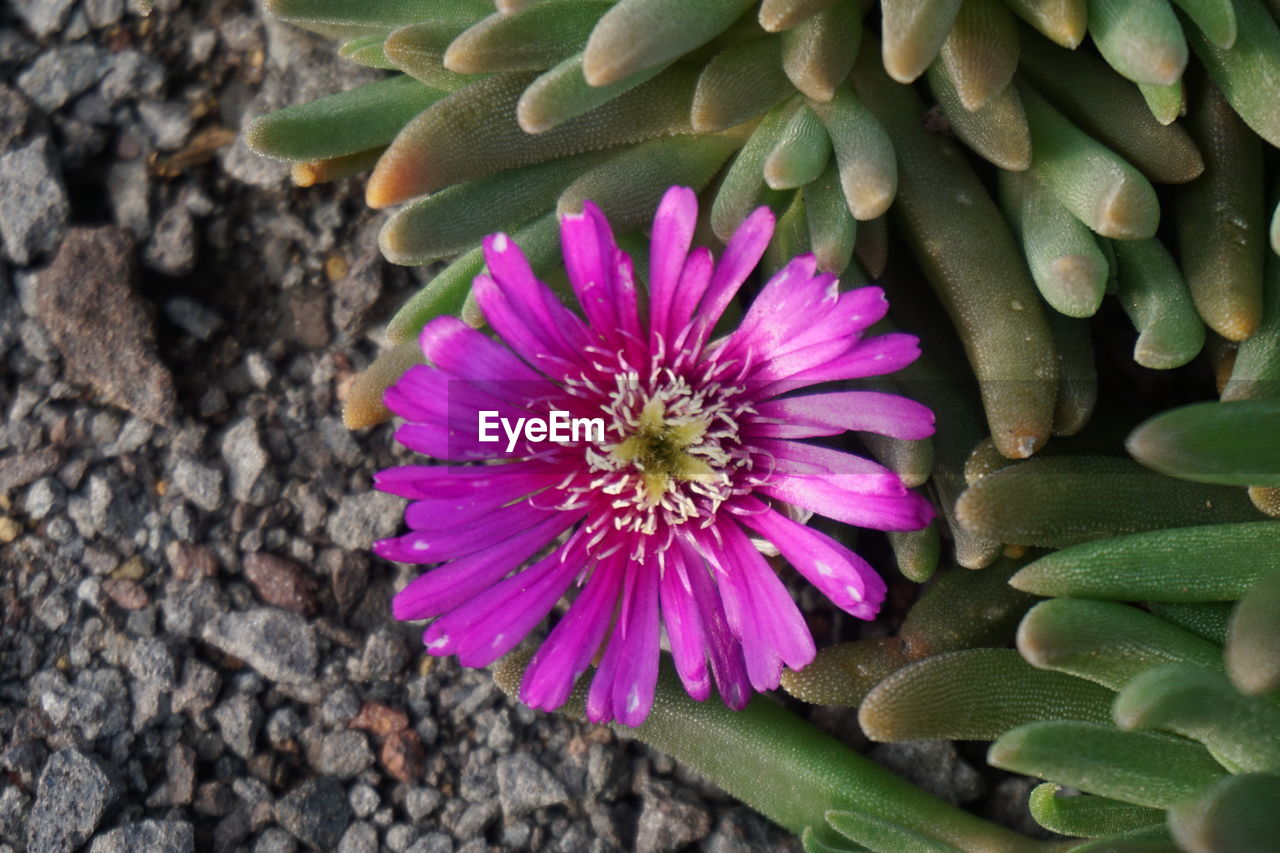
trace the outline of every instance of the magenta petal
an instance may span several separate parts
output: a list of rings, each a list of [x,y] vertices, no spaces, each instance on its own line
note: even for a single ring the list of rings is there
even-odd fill
[[[382,491],[412,499],[456,498],[471,495],[474,491],[494,488],[509,491],[522,491],[527,494],[555,485],[563,479],[565,473],[539,460],[494,465],[472,466],[448,466],[406,465],[381,470],[374,475],[374,487]]]
[[[392,599],[393,616],[401,622],[432,618],[455,608],[498,581],[552,541],[577,520],[571,513],[559,513],[529,529],[491,541],[487,549],[448,563],[425,573],[412,581]],[[397,560],[375,547],[376,552],[388,559]],[[398,540],[382,540],[379,545]]]
[[[874,619],[886,594],[886,583],[866,561],[825,534],[790,519],[756,499],[748,497],[740,502],[738,520],[775,545],[792,566],[841,609],[863,619]]]
[[[704,547],[700,542],[689,543],[679,538],[676,543],[682,550],[692,596],[698,608],[700,620],[706,634],[708,654],[717,690],[727,706],[737,711],[749,702],[751,692],[741,645],[729,626],[720,593],[710,574],[704,558]]]
[[[808,509],[830,518],[857,526],[888,531],[917,530],[927,526],[934,516],[933,508],[922,496],[912,492],[894,496],[860,494],[840,488],[837,484],[816,477],[797,477],[776,474],[756,490],[767,496]]]
[[[741,641],[749,679],[756,690],[775,689],[780,682],[782,664],[798,669],[808,665],[816,653],[812,638],[801,614],[778,577],[736,523],[726,522],[716,525],[723,541],[725,558],[718,567],[717,580],[730,626]]]
[[[686,567],[680,549],[671,548],[666,552],[666,566],[660,582],[660,597],[662,617],[676,670],[689,695],[697,701],[704,701],[710,695],[710,676],[707,665],[706,637],[698,610],[698,605],[688,573],[692,571],[706,572],[699,559],[697,567]]]
[[[655,215],[651,235],[650,260],[650,324],[652,333],[670,342],[674,337],[668,324],[668,319],[686,263],[697,218],[697,196],[690,188],[674,186],[666,191]]]
[[[484,667],[506,654],[546,617],[582,567],[585,557],[580,550],[561,547],[529,568],[496,584],[434,622],[423,635],[428,652],[438,656],[457,654],[460,664],[469,667]]]
[[[895,372],[913,362],[919,355],[919,340],[914,335],[891,333],[862,340],[857,346],[825,363],[793,375],[783,384],[792,389],[815,383],[861,378]]]
[[[759,416],[778,423],[753,423],[744,430],[745,435],[757,435],[781,438],[802,438],[837,434],[848,430],[869,432],[901,439],[916,440],[928,437],[934,433],[934,416],[931,410],[916,401],[893,394],[868,391],[847,391],[788,398],[770,401],[756,405]]]
[[[768,207],[759,207],[748,216],[731,237],[720,261],[716,266],[706,293],[698,309],[698,314],[712,325],[718,320],[743,283],[754,269],[762,257],[772,236],[775,220],[774,214]]]
[[[582,591],[533,656],[522,680],[520,699],[531,707],[544,710],[555,710],[567,700],[576,681],[586,671],[599,648],[611,624],[621,589],[622,570],[625,560],[623,556],[616,555],[601,561],[594,570]]]
[[[435,319],[425,326],[420,335],[420,344],[424,355],[431,364],[449,374],[450,378],[545,382],[545,377],[514,356],[507,348],[454,317],[449,316]]]
[[[773,473],[771,479],[782,476],[820,478],[843,490],[858,494],[899,496],[905,494],[906,490],[897,474],[876,462],[857,455],[797,441],[783,441],[771,439],[755,439],[752,447],[771,456]]]
[[[619,297],[615,285],[615,252],[617,247],[607,221],[594,204],[586,200],[581,213],[565,215],[561,221],[562,247],[567,275],[585,315],[593,330],[613,342],[620,325],[620,316],[618,312]]]
[[[659,666],[659,598],[657,573],[642,564],[631,564],[630,571],[636,576],[632,600],[620,615],[611,644],[623,644],[623,651],[613,682],[612,708],[618,722],[631,727],[637,726],[646,719],[653,702]]]

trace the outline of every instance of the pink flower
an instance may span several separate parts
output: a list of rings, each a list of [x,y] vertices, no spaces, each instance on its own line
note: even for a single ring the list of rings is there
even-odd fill
[[[794,519],[799,508],[850,524],[882,530],[918,530],[932,519],[932,507],[888,469],[860,457],[800,441],[855,429],[915,440],[933,433],[933,414],[915,401],[889,394],[852,390],[794,395],[802,387],[893,372],[917,358],[918,341],[908,334],[861,336],[888,308],[883,292],[874,286],[841,293],[832,274],[816,274],[813,256],[798,256],[766,283],[733,333],[709,341],[711,330],[761,257],[773,231],[774,215],[760,207],[740,226],[717,264],[706,248],[690,249],[697,209],[693,191],[673,186],[660,203],[653,226],[647,312],[628,256],[618,249],[607,221],[591,202],[562,222],[564,264],[584,317],[570,311],[535,277],[519,249],[502,233],[485,239],[489,275],[475,278],[475,299],[500,341],[444,316],[422,331],[421,346],[429,366],[414,367],[385,394],[388,407],[407,421],[396,434],[403,445],[437,459],[489,464],[407,466],[379,472],[376,487],[413,500],[404,514],[410,533],[376,543],[375,552],[390,560],[439,565],[411,582],[393,601],[397,620],[432,619],[423,640],[432,655],[455,655],[466,666],[486,666],[518,645],[571,589],[577,594],[532,658],[520,689],[523,702],[549,711],[565,702],[575,682],[598,657],[586,704],[590,720],[640,724],[652,706],[663,628],[677,672],[693,699],[708,698],[713,680],[724,702],[735,708],[779,684],[782,667],[803,668],[816,652],[804,618],[760,550],[765,541],[838,606],[861,619],[875,617],[886,585],[862,557]],[[512,424],[562,414],[586,422],[576,440],[542,441],[528,430],[486,442],[477,427],[483,411]],[[603,421],[603,437],[584,426],[595,417]]]

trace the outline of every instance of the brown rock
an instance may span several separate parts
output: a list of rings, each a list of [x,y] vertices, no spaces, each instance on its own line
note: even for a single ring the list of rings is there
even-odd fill
[[[206,546],[196,545],[178,540],[174,540],[165,548],[165,554],[173,574],[178,580],[190,580],[200,578],[213,578],[217,572],[217,560],[212,550]]]
[[[133,243],[126,230],[114,227],[83,228],[71,228],[53,262],[37,275],[36,302],[38,316],[65,360],[70,376],[93,387],[106,401],[162,425],[171,425],[175,412],[175,395],[172,376],[157,356],[151,309],[136,293],[136,266],[133,255]]]
[[[403,782],[415,781],[421,777],[425,769],[425,751],[420,738],[415,731],[409,730],[392,733],[385,741],[381,751],[380,760],[385,769],[396,779]]]
[[[102,581],[102,590],[112,601],[125,610],[138,610],[148,605],[150,600],[146,590],[136,581],[131,579],[110,577]]]
[[[349,728],[365,730],[379,737],[386,737],[397,732],[402,732],[408,729],[409,719],[405,713],[378,703],[366,702],[356,717],[349,722]]]
[[[331,549],[323,556],[332,558],[328,560],[333,594],[341,612],[348,613],[360,602],[368,586],[369,568],[369,560],[363,555],[340,549]]]
[[[246,555],[243,561],[244,576],[264,602],[281,608],[306,615],[314,613],[317,605],[315,594],[317,582],[295,563],[269,553],[256,552]]]
[[[59,452],[50,448],[45,448],[33,452],[16,454],[0,458],[0,495],[26,485],[54,470],[62,459]]]

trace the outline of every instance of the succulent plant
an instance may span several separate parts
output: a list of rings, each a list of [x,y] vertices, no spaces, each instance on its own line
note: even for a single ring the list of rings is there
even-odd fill
[[[369,172],[367,199],[374,208],[398,207],[380,233],[384,254],[398,264],[448,263],[388,323],[388,347],[352,388],[345,416],[352,427],[386,418],[382,392],[420,358],[416,332],[443,313],[481,324],[468,292],[484,265],[479,239],[496,229],[509,232],[539,275],[559,284],[558,217],[594,200],[623,235],[639,235],[669,184],[695,186],[705,199],[699,242],[727,238],[760,203],[779,215],[765,271],[804,251],[851,286],[875,279],[891,296],[890,326],[921,335],[925,355],[891,381],[935,411],[939,430],[929,441],[868,441],[868,449],[912,486],[925,484],[941,513],[930,529],[889,535],[900,572],[925,587],[894,635],[828,647],[803,671],[785,673],[782,686],[802,701],[853,707],[871,738],[991,740],[990,764],[1042,778],[1030,806],[1042,826],[1075,840],[1027,840],[917,791],[762,697],[739,713],[690,701],[666,672],[649,719],[635,731],[801,836],[807,850],[1271,850],[1280,836],[1280,717],[1280,284],[1280,23],[1275,0],[761,0],[369,0],[266,0],[271,14],[339,40],[342,56],[391,73],[384,80],[256,119],[246,136],[260,153],[291,160],[301,186]],[[498,681],[513,690],[525,662],[517,652],[497,666]]]

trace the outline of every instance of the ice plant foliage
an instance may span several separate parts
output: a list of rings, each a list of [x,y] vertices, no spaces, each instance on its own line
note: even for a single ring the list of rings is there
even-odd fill
[[[931,505],[884,466],[851,454],[801,440],[858,430],[917,440],[933,433],[933,414],[922,405],[891,394],[861,390],[814,390],[813,386],[889,373],[915,360],[919,341],[907,334],[863,335],[888,309],[884,293],[874,286],[841,293],[835,275],[817,272],[812,255],[797,256],[763,286],[735,331],[713,341],[712,330],[764,253],[773,233],[774,215],[760,207],[736,230],[718,262],[706,248],[690,249],[698,208],[693,190],[673,186],[658,207],[652,231],[647,301],[602,212],[589,202],[561,222],[564,265],[583,315],[563,307],[549,287],[536,279],[520,249],[503,233],[483,242],[489,274],[475,278],[476,299],[497,341],[450,316],[432,320],[420,335],[427,364],[412,368],[386,394],[387,407],[407,421],[396,434],[402,444],[436,461],[380,472],[377,487],[412,500],[406,511],[408,534],[376,543],[380,556],[402,562],[437,565],[409,584],[393,601],[398,620],[431,620],[423,641],[433,655],[456,655],[465,666],[485,666],[515,648],[569,592],[573,600],[533,657],[521,684],[520,697],[534,708],[553,709],[566,702],[575,681],[595,662],[586,710],[591,720],[640,724],[653,703],[663,629],[680,679],[693,699],[705,700],[714,685],[727,705],[740,709],[755,691],[777,688],[783,667],[804,668],[816,653],[807,625],[766,553],[775,551],[844,611],[864,619],[877,614],[886,585],[866,561],[833,539],[795,520],[811,512],[861,527],[893,531],[922,529],[933,517]],[[480,441],[477,424],[480,411],[506,419],[603,418],[604,440],[537,442],[524,435],[508,454],[506,442]]]

